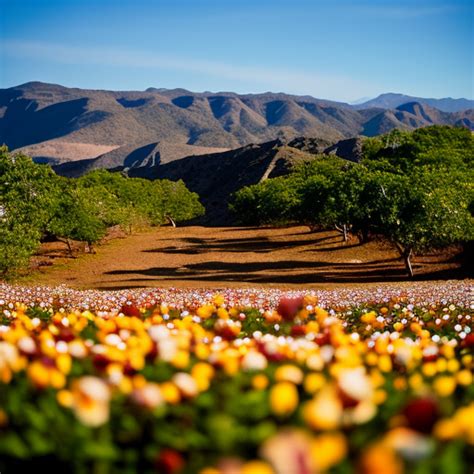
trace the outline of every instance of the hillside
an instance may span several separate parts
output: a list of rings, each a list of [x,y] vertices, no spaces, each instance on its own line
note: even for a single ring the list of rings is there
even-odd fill
[[[223,148],[194,146],[180,143],[174,143],[163,141],[139,145],[125,145],[117,147],[96,157],[87,159],[63,161],[56,164],[50,161],[56,171],[60,174],[72,177],[76,177],[95,169],[126,170],[133,168],[148,168],[171,162],[177,159],[187,157],[226,151],[227,149]],[[21,150],[27,151],[33,147],[26,147]]]
[[[368,136],[374,136],[382,133],[386,133],[395,128],[403,130],[414,130],[412,129],[438,124],[443,124],[457,126],[464,126],[472,130],[474,127],[474,110],[472,109],[454,113],[444,112],[428,105],[417,102],[410,102],[400,105],[392,110],[385,110],[374,116],[364,124],[364,128],[362,134]]]
[[[418,102],[438,109],[445,112],[458,112],[474,108],[474,100],[470,100],[462,98],[457,99],[449,98],[444,98],[440,99],[415,97],[396,93],[386,93],[380,95],[376,98],[361,102],[353,105],[357,109],[364,109],[374,107],[388,109],[393,109],[403,104],[411,102]]]
[[[222,153],[189,157],[146,169],[142,168],[129,169],[129,175],[134,177],[163,178],[174,180],[182,179],[191,191],[198,193],[200,200],[206,208],[206,216],[199,221],[214,225],[231,223],[227,208],[229,198],[232,193],[245,186],[257,183],[263,179],[280,175],[286,172],[290,166],[297,162],[313,159],[314,156],[292,147],[284,146],[282,142],[277,140],[257,145],[248,145],[244,147]]]
[[[159,145],[160,161],[166,162],[192,155],[241,147],[253,143],[261,143],[277,139],[288,140],[301,136],[323,139],[331,143],[362,134],[371,136],[386,132],[394,128],[411,129],[433,123],[459,125],[473,128],[473,111],[443,112],[426,105],[420,100],[418,109],[408,110],[398,108],[386,110],[384,104],[370,103],[355,106],[306,96],[298,96],[280,93],[238,94],[232,92],[196,93],[181,89],[160,89],[150,88],[145,91],[110,91],[69,88],[58,85],[33,82],[0,91],[0,143],[4,143],[12,150],[21,149],[39,161],[55,164],[87,159],[92,167],[106,167],[127,166],[127,162],[150,162],[145,152]],[[129,157],[135,153],[138,160]]]
[[[182,179],[191,191],[198,193],[201,201],[206,208],[206,215],[198,221],[210,225],[222,225],[232,223],[228,210],[228,204],[231,194],[245,186],[255,184],[265,179],[280,176],[287,173],[294,165],[315,159],[314,153],[330,153],[354,161],[359,160],[360,139],[353,139],[343,140],[331,145],[324,141],[299,137],[287,143],[277,140],[257,145],[252,144],[235,150],[207,155],[193,156],[152,167],[146,168],[141,167],[128,170],[128,174],[133,177],[160,178],[175,180]]]

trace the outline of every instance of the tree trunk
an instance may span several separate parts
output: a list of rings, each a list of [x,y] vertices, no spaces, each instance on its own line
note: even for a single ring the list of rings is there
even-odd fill
[[[336,224],[335,228],[338,232],[342,233],[343,237],[343,241],[346,243],[348,239],[347,226],[346,224],[343,224],[342,227],[340,227],[337,225]]]
[[[175,222],[170,216],[166,216],[168,220],[174,229],[175,227],[176,229],[176,224]]]
[[[72,249],[71,240],[68,238],[67,237],[66,241],[70,256],[73,257],[73,253]]]
[[[86,242],[85,247],[85,252],[87,253],[94,254],[96,253],[94,248],[92,242]]]
[[[364,244],[368,242],[369,240],[369,234],[368,230],[365,229],[358,232],[359,243]]]
[[[411,262],[412,253],[412,249],[406,249],[403,253],[403,258],[408,275],[412,278],[414,277],[414,274]]]

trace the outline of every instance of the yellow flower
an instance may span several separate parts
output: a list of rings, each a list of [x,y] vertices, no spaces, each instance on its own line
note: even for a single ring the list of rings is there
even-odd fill
[[[441,376],[436,378],[433,384],[433,388],[438,395],[442,397],[446,397],[452,394],[456,387],[456,379],[452,376]]]
[[[458,360],[456,359],[449,359],[447,362],[447,370],[450,372],[454,373],[458,372],[460,368],[460,364]]]
[[[304,384],[304,388],[306,392],[310,394],[314,394],[322,388],[326,382],[326,378],[322,374],[318,373],[310,373],[305,377]]]
[[[318,472],[327,470],[342,461],[347,456],[347,442],[345,436],[340,433],[330,433],[326,434],[323,434],[316,437],[311,441],[311,455]]]
[[[223,305],[225,301],[224,296],[220,294],[216,294],[215,296],[214,294],[213,301],[214,305],[219,307]]]
[[[62,389],[64,390],[59,390],[56,395],[56,398],[59,404],[65,407],[70,408],[72,407],[74,399],[72,392],[70,390]]]
[[[256,374],[252,379],[252,385],[254,389],[258,390],[262,390],[266,389],[269,383],[268,377],[266,375],[262,374]]]
[[[172,404],[177,404],[180,402],[181,398],[180,392],[178,388],[174,383],[170,382],[163,382],[160,387],[163,397],[167,403]]]
[[[37,386],[41,388],[49,385],[50,378],[49,373],[49,368],[45,367],[40,361],[34,361],[28,366],[27,373],[32,382]]]
[[[392,364],[390,356],[386,354],[379,356],[378,365],[380,371],[385,372],[390,372],[392,369]]]
[[[56,359],[56,365],[60,372],[61,372],[66,375],[70,372],[72,363],[71,356],[68,354],[60,354]]]
[[[190,361],[189,352],[182,350],[178,350],[171,361],[172,365],[179,369],[186,369],[188,366]]]
[[[393,382],[393,385],[396,390],[401,391],[406,390],[407,386],[407,382],[405,378],[401,376],[397,377],[396,377]],[[417,374],[418,376],[420,375],[418,374]]]
[[[54,368],[49,371],[49,382],[52,387],[58,389],[60,389],[64,387],[66,383],[66,379],[64,374],[58,371],[58,370]]]
[[[277,368],[275,372],[275,380],[278,382],[291,382],[296,385],[300,384],[303,380],[303,373],[301,369],[294,365],[286,364]]]
[[[373,400],[375,404],[380,405],[386,401],[388,397],[387,393],[386,391],[382,389],[379,389],[374,392],[374,400]]]
[[[279,382],[272,387],[270,391],[270,405],[273,412],[274,413],[279,416],[285,416],[291,414],[297,407],[299,399],[297,390],[294,384],[289,382]]]
[[[217,313],[218,318],[222,319],[227,320],[229,319],[229,315],[228,311],[224,308],[218,308]]]
[[[472,403],[466,407],[462,407],[457,410],[454,416],[454,419],[460,428],[466,440],[469,444],[474,445],[474,423],[471,421],[474,420],[474,403]]]
[[[361,458],[360,467],[361,472],[365,474],[403,474],[404,470],[402,462],[396,455],[395,451],[381,442],[378,442],[365,450]]]
[[[210,351],[209,347],[204,344],[201,343],[197,344],[194,351],[197,358],[203,360],[207,359],[209,357]]]
[[[459,384],[464,386],[468,386],[472,384],[473,380],[473,375],[471,371],[466,369],[463,369],[456,374],[456,379]]]
[[[366,313],[361,316],[361,321],[367,324],[372,324],[376,319],[376,313],[373,311],[371,311]]]
[[[341,425],[343,410],[342,404],[333,387],[326,387],[319,392],[312,400],[306,403],[303,409],[303,417],[306,423],[313,429],[329,430],[336,429]]]
[[[204,362],[199,362],[194,365],[192,370],[194,374],[198,374],[197,373],[210,379],[214,377],[215,373],[215,370],[213,366],[208,363]]]
[[[244,464],[240,470],[240,474],[274,474],[274,470],[272,469],[270,465],[262,461],[258,461],[250,461]]]
[[[400,322],[395,322],[393,326],[396,331],[400,332],[404,327],[404,325]]]
[[[441,440],[446,441],[455,438],[461,434],[461,431],[457,422],[453,419],[443,419],[438,421],[434,427],[433,432],[435,437]]]
[[[212,316],[216,309],[213,305],[203,305],[197,309],[196,313],[199,317],[203,319],[207,319]]]

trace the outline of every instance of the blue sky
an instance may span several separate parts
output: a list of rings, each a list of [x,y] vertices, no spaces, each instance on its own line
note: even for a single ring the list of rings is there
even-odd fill
[[[397,92],[426,97],[473,97],[473,61],[474,51],[473,22],[474,8],[468,0],[410,0],[388,1],[309,0],[4,0],[0,0],[0,87],[8,87],[35,80],[86,88],[132,90],[142,90],[150,86],[171,88],[182,87],[195,91],[222,91],[249,92],[278,91],[346,101],[375,96],[383,92]]]

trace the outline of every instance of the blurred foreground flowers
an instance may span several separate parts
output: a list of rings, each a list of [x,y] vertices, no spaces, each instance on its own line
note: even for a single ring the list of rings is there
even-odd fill
[[[262,291],[249,296],[205,293],[198,301],[193,295],[177,306],[169,298],[141,301],[130,296],[116,309],[75,308],[58,299],[44,302],[0,299],[0,470],[7,472],[32,466],[73,471],[187,473],[216,474],[290,474],[335,473],[469,472],[473,463],[474,417],[472,302],[440,300],[435,290],[429,299],[425,293],[418,299],[379,293],[371,301],[331,306],[314,294],[280,295],[276,301],[267,299]]]

